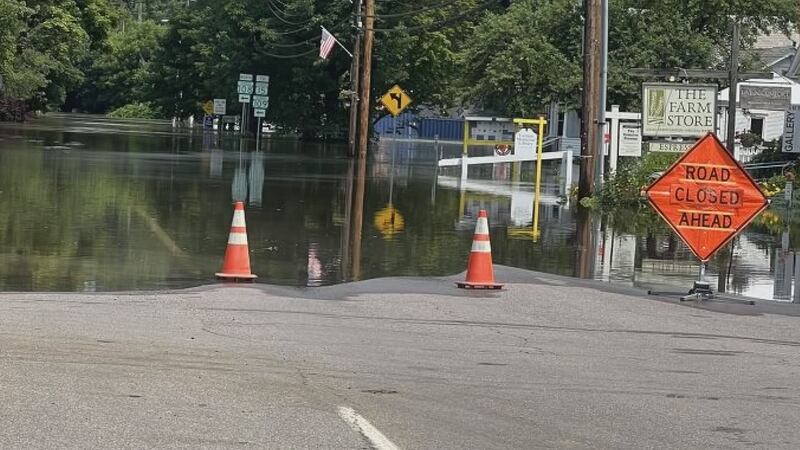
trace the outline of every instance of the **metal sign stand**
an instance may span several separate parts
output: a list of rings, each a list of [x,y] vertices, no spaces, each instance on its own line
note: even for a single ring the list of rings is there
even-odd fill
[[[258,117],[257,123],[256,138],[256,150],[260,150],[260,146],[261,124],[261,117]]]
[[[694,282],[694,284],[687,295],[680,298],[680,301],[689,301],[693,300],[698,301],[707,300],[715,298],[713,291],[712,291],[710,283],[705,280],[706,264],[705,262],[701,262],[699,272],[698,280]]]

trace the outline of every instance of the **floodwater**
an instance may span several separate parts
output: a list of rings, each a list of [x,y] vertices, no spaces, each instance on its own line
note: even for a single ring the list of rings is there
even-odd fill
[[[637,222],[648,222],[648,211],[631,212],[629,218],[600,218],[580,213],[559,194],[560,161],[545,163],[541,213],[541,236],[534,241],[531,231],[533,204],[532,164],[473,167],[463,182],[456,169],[437,169],[437,157],[459,154],[460,145],[399,141],[380,142],[372,150],[365,172],[363,208],[353,200],[359,184],[357,164],[345,157],[344,146],[266,137],[256,151],[254,140],[202,131],[172,130],[168,122],[118,120],[82,115],[52,115],[24,124],[0,123],[0,291],[116,291],[189,287],[213,282],[225,250],[234,201],[245,201],[252,269],[260,282],[298,286],[316,286],[384,276],[448,275],[464,271],[478,210],[488,210],[494,262],[551,273],[646,287],[665,285],[684,292],[697,277],[698,265],[682,244],[662,227],[640,227]],[[789,222],[792,215],[771,211],[734,241],[733,252],[724,252],[710,264],[707,276],[714,286],[732,293],[784,301],[800,298],[800,289],[793,288],[800,271],[792,245],[796,232]],[[361,237],[353,224],[360,212],[363,218]]]

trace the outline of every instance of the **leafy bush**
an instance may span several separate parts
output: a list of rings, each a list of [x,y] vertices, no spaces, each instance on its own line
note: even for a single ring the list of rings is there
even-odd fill
[[[128,118],[151,119],[159,118],[160,114],[157,108],[154,108],[150,103],[130,103],[114,110],[107,114],[108,117],[115,118]]]
[[[678,159],[679,153],[651,153],[639,159],[622,164],[615,173],[605,182],[602,190],[596,197],[596,205],[603,208],[631,207],[639,204],[641,197],[641,190],[648,186],[652,181],[651,177],[662,172]]]

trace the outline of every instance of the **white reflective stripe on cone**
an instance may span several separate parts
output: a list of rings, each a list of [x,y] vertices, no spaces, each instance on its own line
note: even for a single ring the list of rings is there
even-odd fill
[[[247,237],[247,233],[230,233],[229,236],[228,244],[239,245],[248,245]]]
[[[234,213],[232,222],[232,226],[235,227],[244,227],[246,226],[245,221],[245,214],[243,210],[235,210]]]
[[[473,240],[471,252],[491,253],[491,249],[490,242],[488,241],[483,241]]]
[[[488,222],[486,218],[479,218],[477,222],[475,233],[476,234],[483,234],[481,235],[489,234],[489,231]]]

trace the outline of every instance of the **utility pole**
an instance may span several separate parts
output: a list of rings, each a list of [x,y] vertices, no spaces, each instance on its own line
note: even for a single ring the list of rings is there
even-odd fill
[[[601,190],[604,182],[605,138],[608,68],[608,0],[600,0],[601,6],[601,34],[600,57],[600,80],[597,122],[597,148],[595,152],[596,157],[595,166],[595,193]],[[615,133],[618,131],[609,129],[609,133]]]
[[[355,0],[355,15],[354,20],[356,31],[353,50],[352,64],[350,74],[351,81],[350,106],[350,114],[348,134],[348,156],[355,156],[357,151],[358,137],[357,133],[358,127],[359,97],[359,86],[361,46],[362,24],[361,10],[362,0]]]
[[[374,32],[375,0],[365,0],[365,21],[364,19],[365,30],[363,42],[363,63],[361,73],[359,104],[358,149],[359,158],[365,158],[367,153],[368,138],[370,126],[370,103],[372,52],[374,40]]]
[[[137,2],[138,18],[138,22],[140,23],[142,22],[143,12],[143,4],[144,0],[140,0]]]
[[[595,182],[595,175],[597,162],[595,158],[602,157],[602,152],[597,156],[598,142],[598,135],[595,131],[596,120],[599,116],[600,66],[601,16],[600,0],[584,0],[584,30],[583,57],[584,61],[582,104],[581,150],[579,193],[579,199],[592,195]]]
[[[736,104],[737,106],[737,87],[739,76],[739,58],[740,32],[738,20],[734,17],[732,20],[732,39],[730,56],[729,79],[729,91],[727,129],[726,148],[732,156],[735,150]]]

